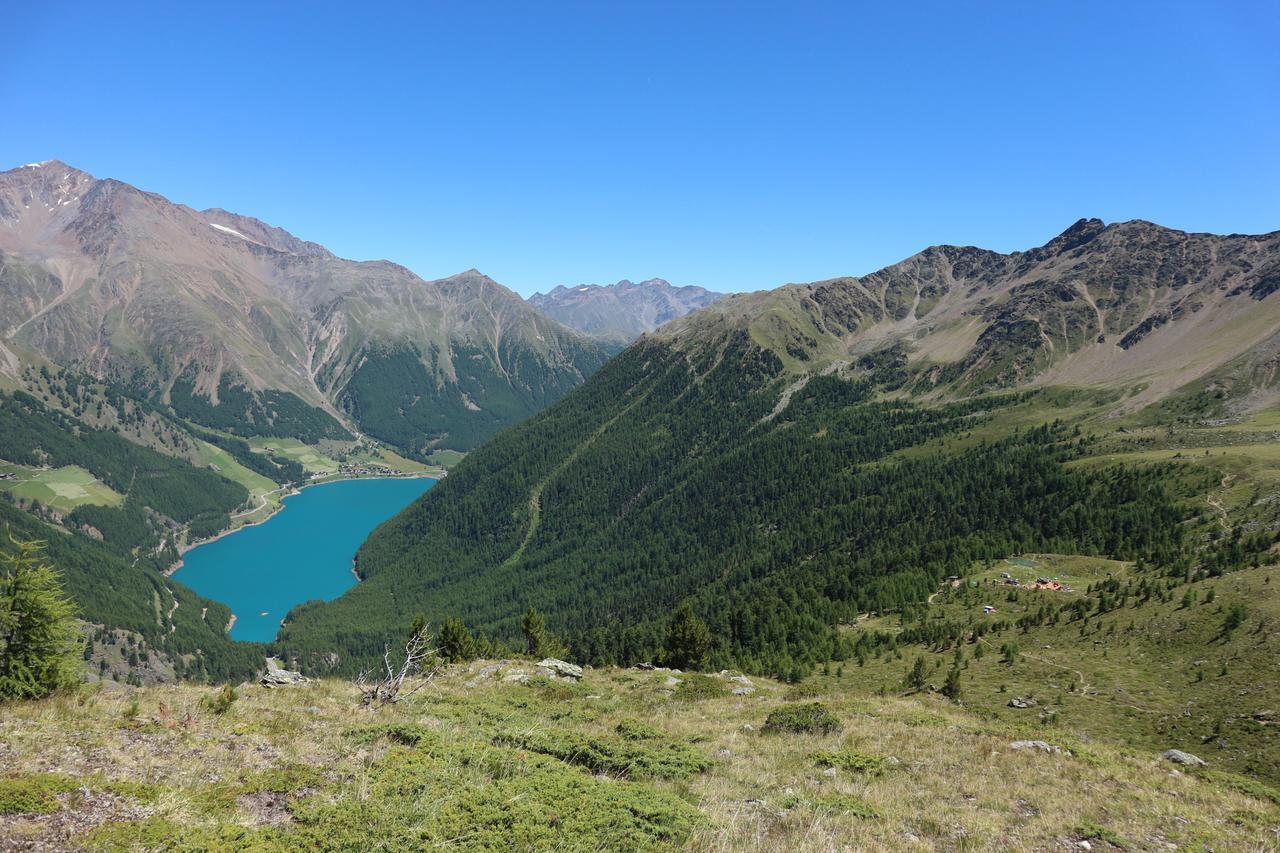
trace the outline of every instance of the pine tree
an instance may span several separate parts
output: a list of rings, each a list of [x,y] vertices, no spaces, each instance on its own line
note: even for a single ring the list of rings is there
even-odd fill
[[[954,666],[949,672],[945,681],[942,690],[943,695],[952,700],[958,702],[961,696],[960,675],[960,667]]]
[[[916,658],[912,668],[908,674],[905,681],[906,687],[910,689],[917,690],[923,689],[926,683],[927,672],[925,659],[922,654]]]
[[[42,561],[40,555],[43,542],[11,540],[16,550],[0,558],[4,571],[0,578],[0,699],[40,697],[78,682],[81,668],[81,638],[76,624],[74,606],[64,593],[58,573],[52,566]]]
[[[532,657],[541,657],[546,653],[547,641],[544,618],[535,608],[530,607],[523,618],[521,626],[526,642],[526,653]]]
[[[711,646],[711,635],[705,623],[697,617],[689,603],[685,601],[676,611],[669,626],[664,649],[665,662],[673,668],[696,670],[704,666]]]
[[[477,655],[477,645],[475,639],[459,618],[449,618],[442,624],[439,635],[440,654],[447,661],[451,663],[465,662],[474,659]]]

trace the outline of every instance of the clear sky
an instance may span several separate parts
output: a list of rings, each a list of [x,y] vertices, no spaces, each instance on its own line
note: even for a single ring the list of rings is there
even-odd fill
[[[97,175],[118,178],[197,208],[216,206],[259,217],[348,257],[395,259],[431,279],[474,266],[524,294],[550,286],[656,276],[726,291],[872,271],[936,242],[1013,250],[1041,244],[1080,217],[1143,218],[1182,229],[1253,233],[1280,229],[1280,9],[1274,2],[840,3],[551,2],[341,3],[73,4],[44,0],[7,7],[0,63],[0,169],[55,157]]]

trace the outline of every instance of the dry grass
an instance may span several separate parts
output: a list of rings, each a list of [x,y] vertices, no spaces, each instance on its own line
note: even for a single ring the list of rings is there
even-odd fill
[[[56,848],[86,837],[103,846],[146,844],[146,826],[212,833],[232,847],[255,837],[265,846],[286,846],[294,825],[289,811],[306,803],[368,802],[389,773],[415,773],[426,786],[435,774],[464,780],[436,803],[507,779],[508,770],[481,769],[463,753],[426,753],[419,743],[470,744],[490,751],[498,732],[550,733],[608,743],[623,720],[642,720],[662,734],[636,748],[692,748],[715,762],[707,771],[669,780],[612,772],[618,797],[649,789],[696,805],[704,824],[674,841],[694,850],[1062,850],[1090,837],[1095,850],[1118,838],[1131,849],[1275,849],[1280,813],[1275,805],[1176,769],[1153,754],[1129,752],[1095,743],[1064,743],[1074,754],[1011,749],[1017,731],[931,697],[882,697],[846,692],[821,697],[843,722],[842,733],[826,735],[764,734],[761,729],[768,712],[786,702],[787,687],[758,679],[757,694],[677,702],[662,673],[590,669],[581,685],[565,688],[487,680],[469,689],[474,670],[451,673],[412,701],[378,711],[359,709],[356,688],[333,680],[276,692],[248,686],[226,715],[214,715],[200,703],[213,689],[181,686],[60,697],[0,709],[0,759],[8,777],[54,772],[75,778],[88,795],[59,795],[64,807],[54,814],[0,817],[0,836],[42,839]],[[882,759],[883,773],[824,767],[820,756],[843,750]],[[146,818],[136,832],[93,834],[93,825]],[[353,732],[388,730],[410,732],[387,738],[353,736]],[[591,771],[564,763],[565,778],[591,778]],[[380,824],[392,848],[400,823]],[[521,764],[527,752],[513,749],[500,753]],[[584,846],[629,846],[583,837]],[[119,799],[125,804],[99,808],[107,792]],[[123,782],[148,784],[139,792],[112,786]],[[326,843],[350,847],[335,830]],[[280,835],[234,835],[263,829]]]

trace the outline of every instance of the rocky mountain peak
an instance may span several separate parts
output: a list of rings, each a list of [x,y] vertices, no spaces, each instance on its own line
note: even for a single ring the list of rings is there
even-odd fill
[[[1107,227],[1102,220],[1095,218],[1081,218],[1074,223],[1059,235],[1048,242],[1043,248],[1050,254],[1059,254],[1067,252],[1089,242],[1101,234]]]
[[[565,325],[614,345],[626,344],[642,334],[653,331],[663,324],[710,304],[722,295],[696,286],[675,287],[663,278],[651,278],[640,282],[624,279],[610,285],[582,284],[570,287],[558,285],[546,294],[536,293],[528,299],[530,303]]]

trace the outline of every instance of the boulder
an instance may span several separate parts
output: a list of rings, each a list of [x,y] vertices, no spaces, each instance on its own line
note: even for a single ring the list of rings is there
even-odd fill
[[[1205,766],[1206,762],[1198,757],[1190,753],[1175,749],[1171,749],[1162,753],[1162,757],[1167,760],[1177,764],[1189,766]]]
[[[654,664],[650,662],[643,662],[635,665],[633,669],[644,671],[651,671],[656,668]]]
[[[577,681],[581,679],[583,675],[582,667],[554,658],[546,658],[538,663],[538,673],[551,678],[559,678]]]
[[[264,687],[269,688],[292,686],[308,683],[310,679],[304,676],[299,672],[287,670],[281,667],[275,658],[268,657],[266,661],[267,669],[259,680],[259,684]]]
[[[731,691],[732,695],[741,696],[749,695],[755,692],[755,688],[753,687],[740,686],[735,688]]]
[[[1047,753],[1062,753],[1066,752],[1062,747],[1045,742],[1041,740],[1021,740],[1012,742],[1008,745],[1015,750],[1025,750],[1025,749],[1038,750]]]
[[[1016,697],[1009,700],[1008,707],[1014,708],[1025,709],[1035,707],[1038,703],[1032,698]]]

